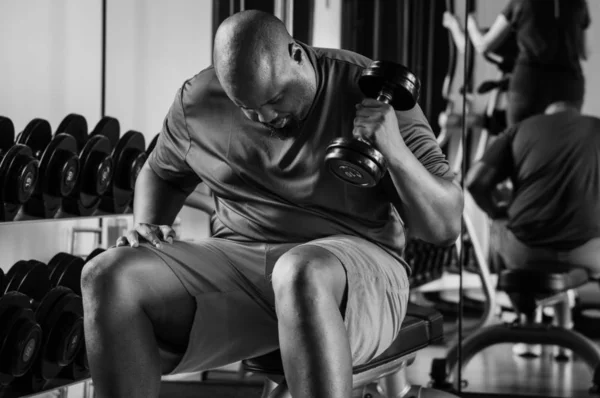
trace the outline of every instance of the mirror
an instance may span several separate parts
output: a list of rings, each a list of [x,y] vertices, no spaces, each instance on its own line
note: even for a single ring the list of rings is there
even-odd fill
[[[583,148],[596,147],[595,134],[585,123],[598,115],[597,88],[600,82],[593,72],[600,59],[597,54],[600,45],[594,38],[600,7],[593,1],[477,1],[473,1],[471,22],[458,21],[457,29],[468,34],[474,54],[471,87],[464,95],[467,104],[464,172],[466,177],[464,246],[466,250],[463,274],[463,335],[460,356],[461,374],[455,366],[454,380],[462,380],[462,391],[480,396],[485,393],[552,397],[584,396],[595,383],[591,378],[598,360],[596,308],[600,308],[600,293],[597,282],[591,281],[597,268],[597,249],[591,249],[597,238],[583,226],[596,223],[595,203],[598,199],[583,186],[582,175],[597,175],[596,151]],[[483,314],[470,314],[467,309],[473,302],[484,309]],[[550,279],[564,282],[563,288],[551,287]],[[594,261],[587,261],[578,253],[593,253]],[[569,279],[574,271],[580,275],[578,280]],[[546,327],[543,338],[534,333]],[[477,329],[467,330],[469,324],[477,324]],[[571,170],[567,174],[554,170]]]

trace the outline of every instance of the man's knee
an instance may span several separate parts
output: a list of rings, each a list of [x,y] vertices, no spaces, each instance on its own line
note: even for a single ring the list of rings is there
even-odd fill
[[[130,248],[119,248],[108,250],[90,260],[85,266],[82,272],[81,280],[82,294],[85,302],[92,298],[94,302],[110,297],[114,299],[121,298],[121,300],[125,294],[129,300],[134,300],[135,293],[139,288],[139,283],[136,283],[136,272],[139,272],[141,263],[145,261],[145,256],[139,250]]]
[[[345,270],[338,258],[324,248],[308,245],[294,248],[280,257],[274,267],[272,275],[272,283],[276,299],[290,294],[297,298],[304,297],[308,298],[323,293],[332,293],[338,302],[341,302],[346,286],[346,277]]]

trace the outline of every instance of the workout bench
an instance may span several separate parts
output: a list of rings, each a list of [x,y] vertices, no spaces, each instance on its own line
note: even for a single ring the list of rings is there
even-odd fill
[[[573,290],[589,281],[588,272],[571,264],[560,264],[563,268],[571,270],[559,273],[525,269],[501,271],[498,282],[498,289],[507,293],[518,316],[514,322],[487,326],[466,337],[462,343],[462,360],[460,365],[463,369],[475,355],[490,346],[503,343],[516,343],[554,345],[562,348],[556,358],[558,360],[567,360],[564,349],[570,349],[583,360],[593,371],[591,393],[600,394],[600,348],[592,341],[572,329],[571,308],[569,297]],[[454,346],[444,358],[436,358],[432,365],[433,386],[447,386],[458,363],[458,346]],[[554,309],[554,326],[542,323],[542,308],[551,305]]]
[[[353,368],[353,398],[372,397],[386,397],[392,398],[414,397],[431,398],[456,397],[451,394],[437,390],[416,386],[411,386],[407,380],[406,369],[415,359],[417,351],[443,339],[443,320],[441,314],[433,309],[409,304],[406,316],[402,324],[402,328],[393,343],[386,351],[370,362]],[[291,397],[283,380],[284,373],[279,350],[261,356],[243,361],[243,366],[246,371],[262,374],[266,376],[262,398],[276,398]]]

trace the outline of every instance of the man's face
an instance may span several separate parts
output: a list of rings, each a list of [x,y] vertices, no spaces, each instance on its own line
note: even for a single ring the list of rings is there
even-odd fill
[[[244,112],[245,116],[251,120],[261,123],[269,129],[272,135],[281,139],[290,138],[297,134],[302,121],[307,117],[313,98],[311,87],[301,70],[301,66],[296,64],[291,59],[285,60],[276,65],[261,67],[261,73],[257,73],[254,77],[236,85],[228,85],[228,94],[235,104]]]

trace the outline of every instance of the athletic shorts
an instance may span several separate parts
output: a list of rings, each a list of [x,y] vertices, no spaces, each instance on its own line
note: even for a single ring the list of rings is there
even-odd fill
[[[574,267],[586,269],[592,279],[600,279],[600,238],[592,238],[585,243],[571,250],[557,250],[550,247],[531,247],[519,240],[506,226],[506,220],[496,220],[491,224],[490,237],[490,252],[493,259],[500,269],[537,269],[552,272],[568,272]]]
[[[322,247],[338,258],[345,268],[347,277],[347,295],[345,308],[342,314],[349,338],[354,366],[368,362],[387,349],[399,332],[408,305],[409,283],[405,267],[379,246],[358,237],[339,235],[299,244],[272,244],[241,242],[219,238],[209,238],[195,243],[176,241],[172,244],[163,244],[159,250],[146,244],[140,246],[157,254],[179,279],[185,288],[195,299],[197,307],[187,349],[181,361],[170,374],[194,372],[212,369],[268,353],[278,348],[278,334],[273,292],[270,277],[276,261],[283,254],[295,246],[310,245]]]

